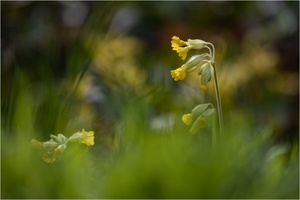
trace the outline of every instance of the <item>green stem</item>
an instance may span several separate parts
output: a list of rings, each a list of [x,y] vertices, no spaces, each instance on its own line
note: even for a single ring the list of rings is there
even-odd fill
[[[219,120],[220,136],[221,137],[223,136],[224,130],[223,116],[222,111],[222,105],[221,100],[220,93],[218,85],[217,75],[216,70],[215,64],[213,64],[214,74],[214,78],[216,97],[217,107]]]
[[[213,118],[212,123],[212,145],[213,149],[216,147],[217,141],[216,126],[215,128],[216,121],[215,120],[216,116],[215,115],[211,118]]]
[[[216,96],[217,106],[219,122],[220,133],[220,137],[222,137],[224,132],[223,114],[222,113],[222,106],[220,94],[218,83],[216,68],[215,61],[215,48],[213,44],[211,43],[206,43],[212,47],[212,52],[210,51],[211,55],[212,53],[212,58],[213,62],[212,65],[214,70],[213,75],[214,73],[214,81]]]

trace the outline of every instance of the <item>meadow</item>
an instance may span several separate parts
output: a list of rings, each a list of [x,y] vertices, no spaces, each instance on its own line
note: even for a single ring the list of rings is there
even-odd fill
[[[299,47],[298,28],[299,2],[81,2],[1,2],[2,22],[1,107],[1,199],[165,199],[190,199],[299,199]]]

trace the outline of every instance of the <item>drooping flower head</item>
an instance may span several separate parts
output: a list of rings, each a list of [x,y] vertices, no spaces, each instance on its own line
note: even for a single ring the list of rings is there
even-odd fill
[[[49,163],[53,163],[57,158],[61,157],[67,146],[69,142],[73,142],[75,141],[86,144],[87,146],[91,146],[94,145],[94,132],[92,131],[85,131],[83,128],[82,131],[77,132],[73,134],[70,138],[68,138],[62,134],[54,135],[50,135],[51,139],[49,141],[41,142],[34,139],[31,140],[31,146],[39,151],[42,158],[45,162]]]
[[[185,60],[190,49],[200,49],[204,48],[206,44],[207,43],[202,40],[196,39],[189,39],[186,41],[181,40],[179,37],[175,36],[173,36],[171,41],[171,45],[173,49],[174,50],[175,50],[182,59],[183,60]]]
[[[190,113],[188,114],[186,114],[182,116],[182,120],[184,124],[188,126],[191,125],[192,122],[194,117],[194,114]]]
[[[207,86],[205,84],[201,84],[199,88],[200,91],[205,92],[207,91]]]
[[[174,70],[171,70],[171,74],[172,78],[176,81],[180,80],[184,80],[185,79],[188,68],[189,67],[184,66],[179,68],[178,68]]]
[[[185,60],[187,56],[188,51],[192,48],[188,46],[187,47],[187,42],[186,42],[182,40],[180,40],[180,38],[176,36],[173,36],[172,38],[171,45],[173,49],[174,50],[175,50],[182,59]]]
[[[183,123],[188,126],[192,125],[190,131],[192,134],[196,134],[200,129],[206,127],[207,125],[207,119],[209,119],[215,115],[215,109],[214,109],[212,104],[208,103],[206,104],[200,104],[193,108],[191,112],[191,113],[182,115],[182,119]]]
[[[207,121],[206,117],[202,116],[198,117],[197,119],[191,128],[190,131],[192,134],[196,134],[199,129],[206,127],[207,123]]]

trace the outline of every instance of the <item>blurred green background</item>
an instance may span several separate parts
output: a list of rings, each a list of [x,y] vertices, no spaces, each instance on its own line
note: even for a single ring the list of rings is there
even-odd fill
[[[299,1],[268,1],[246,2],[213,1],[195,2],[115,2],[111,1],[89,2],[73,1],[35,2],[23,1],[17,2],[1,1],[1,36],[1,198],[294,198],[299,199]],[[211,141],[211,130],[205,129],[194,137],[181,122],[181,115],[189,112],[199,103],[215,102],[214,86],[210,82],[206,94],[199,91],[200,78],[194,73],[189,74],[184,81],[176,82],[170,77],[170,70],[180,67],[184,63],[171,48],[171,39],[174,35],[184,39],[201,39],[213,43],[216,48],[216,61],[223,107],[225,127],[225,137],[212,148]],[[29,146],[32,138],[42,141],[50,140],[48,135],[62,133],[69,136],[83,128],[95,131],[95,145],[91,147],[68,147],[62,159],[52,164],[44,163]]]

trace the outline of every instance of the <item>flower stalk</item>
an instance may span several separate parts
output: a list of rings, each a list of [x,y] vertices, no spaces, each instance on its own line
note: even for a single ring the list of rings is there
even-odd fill
[[[94,132],[92,131],[85,131],[83,128],[82,131],[79,131],[75,133],[69,138],[63,135],[64,134],[52,135],[51,133],[50,138],[51,138],[49,141],[41,142],[34,139],[31,140],[31,146],[40,152],[42,158],[44,162],[48,163],[52,163],[60,157],[61,157],[63,153],[66,149],[69,142],[76,142],[82,143],[88,146],[90,146],[94,145]]]
[[[172,77],[175,81],[184,80],[187,74],[199,68],[198,75],[201,76],[201,83],[199,87],[200,91],[206,92],[207,88],[207,84],[211,81],[213,75],[216,96],[217,108],[219,125],[219,129],[220,137],[222,137],[224,133],[224,126],[223,119],[221,98],[219,89],[216,69],[215,58],[215,48],[213,44],[202,40],[196,39],[189,39],[186,41],[181,40],[179,37],[173,35],[171,43],[172,48],[177,52],[179,56],[184,60],[186,59],[188,52],[192,49],[202,49],[207,48],[209,51],[209,53],[204,53],[199,55],[193,56],[184,64],[179,68],[175,70],[171,70]],[[200,127],[201,128],[205,127],[207,123],[206,122],[207,117],[214,116],[215,110],[211,104],[209,104],[212,108],[208,109],[205,107],[197,116],[193,111],[201,105],[209,105],[207,104],[200,104],[193,109],[192,113],[183,115],[181,120],[187,125],[193,124],[189,132],[196,133]],[[213,143],[215,143],[216,139],[215,129],[213,125]],[[214,117],[212,120],[215,125]],[[197,118],[195,122],[193,118]]]

